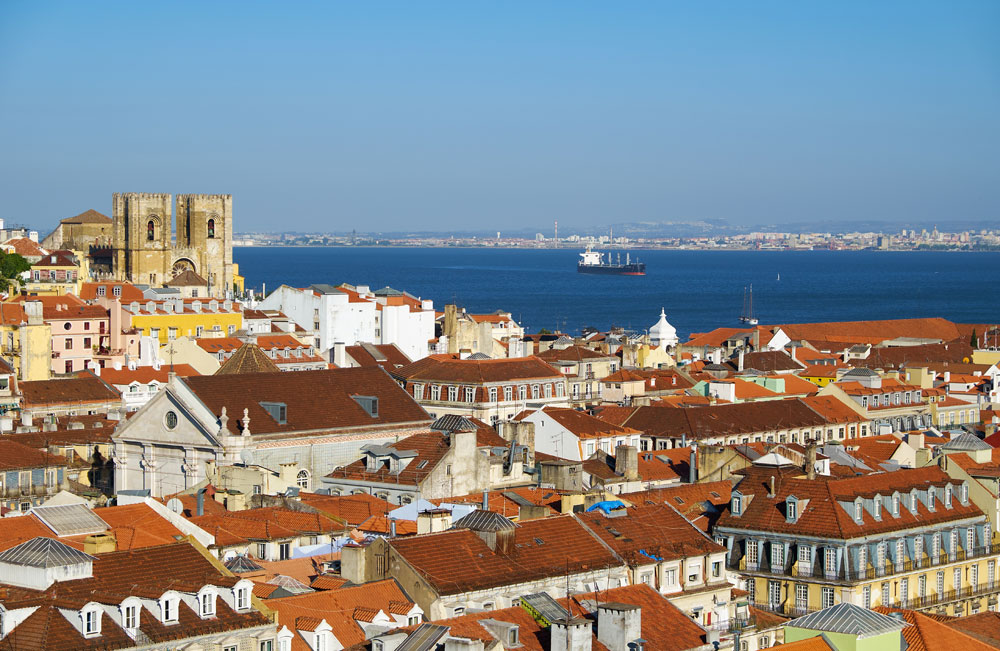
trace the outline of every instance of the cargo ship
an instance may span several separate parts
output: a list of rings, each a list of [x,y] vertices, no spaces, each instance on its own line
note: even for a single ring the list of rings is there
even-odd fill
[[[593,251],[589,245],[586,251],[579,254],[581,259],[578,263],[578,273],[613,275],[625,275],[640,276],[645,275],[645,264],[637,261],[631,261],[628,252],[624,263],[622,263],[620,253],[618,254],[617,261],[613,261],[610,253],[608,253],[606,262],[603,253]]]

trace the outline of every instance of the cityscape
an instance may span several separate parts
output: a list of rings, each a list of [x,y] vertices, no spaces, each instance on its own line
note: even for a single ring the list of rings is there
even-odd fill
[[[222,6],[181,1],[167,5],[11,3],[0,7],[0,114],[6,126],[0,242],[0,650],[27,651],[988,651],[1000,649],[1000,215],[995,29],[1000,10],[989,2],[883,7],[864,3],[739,5],[458,4]]]

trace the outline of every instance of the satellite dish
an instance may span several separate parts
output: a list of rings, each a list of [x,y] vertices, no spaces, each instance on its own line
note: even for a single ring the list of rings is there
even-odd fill
[[[166,505],[168,509],[176,514],[182,514],[184,509],[183,502],[177,498],[173,498],[168,501]]]
[[[242,462],[245,466],[249,466],[254,464],[254,456],[252,450],[248,449],[240,450],[240,458]]]

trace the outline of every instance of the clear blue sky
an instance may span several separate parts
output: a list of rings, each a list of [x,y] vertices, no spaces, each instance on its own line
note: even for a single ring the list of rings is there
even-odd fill
[[[238,230],[373,230],[531,227],[548,232],[555,218],[562,229],[618,222],[721,218],[737,223],[872,219],[937,221],[1000,219],[1000,1],[684,2],[356,2],[352,3],[50,2],[4,0],[0,13],[0,216],[47,231],[59,219],[92,208],[109,214],[112,191],[233,193]]]

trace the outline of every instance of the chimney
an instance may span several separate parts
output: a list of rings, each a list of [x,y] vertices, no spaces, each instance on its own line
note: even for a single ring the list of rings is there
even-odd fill
[[[21,412],[21,422],[22,426],[30,428],[32,425],[32,415],[30,411],[25,410]]]
[[[333,348],[333,358],[332,362],[339,368],[345,368],[347,365],[346,346],[344,342],[335,342]]]
[[[637,481],[640,479],[638,465],[638,451],[635,446],[625,445],[618,445],[615,450],[615,470],[616,474],[623,476],[626,481]]]
[[[689,483],[696,483],[698,470],[697,463],[697,452],[696,447],[692,446],[689,458]]]
[[[621,603],[607,603],[598,605],[598,627],[597,632],[598,640],[604,644],[610,651],[630,651],[630,643],[641,638],[641,610],[639,606]]]
[[[117,551],[117,544],[115,536],[110,533],[99,533],[87,536],[84,540],[84,553],[93,555]]]
[[[482,510],[489,511],[489,488],[483,490],[482,505]]]
[[[806,471],[807,479],[812,480],[816,478],[817,446],[817,442],[814,440],[810,440],[807,446],[806,455]]]
[[[395,519],[390,519],[390,537],[394,539],[397,535],[397,524]]]
[[[196,516],[204,516],[204,497],[206,489],[202,488],[197,492],[196,499],[197,503]]]
[[[550,628],[550,650],[555,651],[591,651],[593,635],[591,621],[581,618],[562,618],[552,622]]]
[[[768,498],[774,498],[775,494],[775,479],[773,473],[769,478],[769,489]]]
[[[738,355],[738,363],[737,370],[741,373],[744,369],[744,358],[745,352],[743,347],[740,347]]]

